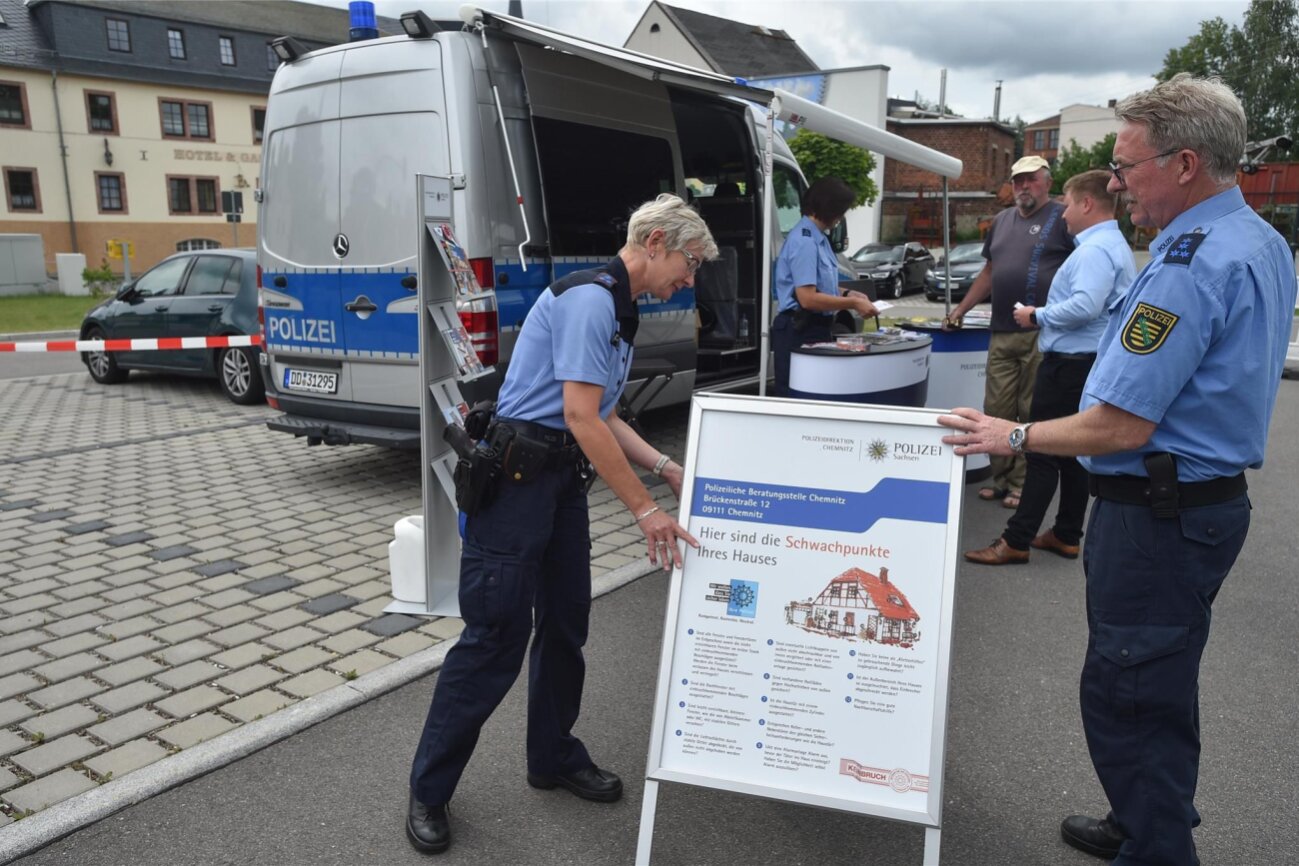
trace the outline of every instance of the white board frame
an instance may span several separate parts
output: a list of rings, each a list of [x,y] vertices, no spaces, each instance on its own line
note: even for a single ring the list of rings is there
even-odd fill
[[[673,573],[668,600],[647,766],[637,864],[649,864],[658,782],[674,782],[920,824],[926,828],[925,864],[937,863],[942,800],[956,571],[960,550],[960,528],[964,481],[964,460],[944,445],[950,465],[943,470],[948,485],[946,535],[943,549],[929,755],[929,787],[921,807],[903,808],[785,789],[776,784],[760,784],[664,767],[663,758],[671,684],[675,677],[673,662],[681,628],[682,594],[687,581],[682,568]],[[700,441],[706,413],[738,413],[753,417],[745,435],[762,438],[763,416],[798,417],[814,434],[818,420],[867,422],[905,427],[923,427],[929,435],[939,428],[936,419],[942,412],[934,410],[698,393],[692,402],[679,520],[693,532],[703,518],[692,516],[695,481],[701,455],[715,447],[728,447],[727,443]],[[806,486],[842,490],[843,476],[809,481]],[[771,454],[774,461],[783,455]]]

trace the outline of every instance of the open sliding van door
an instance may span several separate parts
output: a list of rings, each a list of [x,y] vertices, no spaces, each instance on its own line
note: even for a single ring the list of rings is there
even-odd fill
[[[516,46],[526,83],[554,276],[606,264],[625,243],[628,218],[636,207],[664,192],[685,195],[678,141],[669,93],[664,85],[632,76],[579,57],[526,44]],[[694,372],[694,293],[686,288],[668,301],[641,300],[641,325],[637,341],[637,359],[668,359],[681,375]],[[690,376],[683,376],[680,387],[687,387]]]

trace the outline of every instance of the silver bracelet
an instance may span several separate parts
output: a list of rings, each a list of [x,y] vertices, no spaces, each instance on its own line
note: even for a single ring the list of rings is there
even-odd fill
[[[659,455],[659,458],[652,469],[652,473],[656,476],[661,476],[665,467],[671,460],[670,456],[665,453]]]
[[[642,514],[636,517],[636,522],[640,522],[659,511],[661,507],[655,505]]]

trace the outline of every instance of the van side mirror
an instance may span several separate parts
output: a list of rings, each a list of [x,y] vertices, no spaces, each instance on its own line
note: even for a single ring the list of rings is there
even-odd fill
[[[833,251],[840,254],[846,250],[848,243],[847,229],[845,224],[842,220],[829,232],[829,240]]]

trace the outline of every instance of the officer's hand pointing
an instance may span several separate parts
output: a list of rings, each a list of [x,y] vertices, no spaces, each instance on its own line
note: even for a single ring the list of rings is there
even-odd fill
[[[667,513],[655,506],[651,513],[643,515],[637,522],[647,539],[649,559],[652,565],[661,565],[666,572],[682,565],[682,552],[676,540],[681,539],[693,547],[698,548],[700,543]]]

